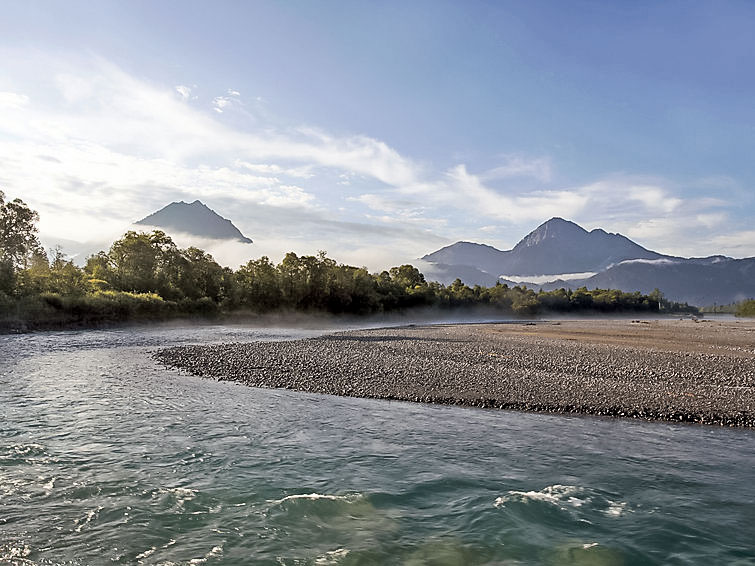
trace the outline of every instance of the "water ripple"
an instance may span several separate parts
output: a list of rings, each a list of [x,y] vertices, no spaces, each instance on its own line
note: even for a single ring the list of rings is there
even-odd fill
[[[0,339],[0,501],[0,564],[260,564],[265,565],[450,564],[752,564],[755,548],[745,526],[755,523],[755,433],[745,431],[474,410],[254,389],[187,376],[155,365],[148,353],[160,345],[229,339],[292,338],[302,333],[217,327],[45,333]]]

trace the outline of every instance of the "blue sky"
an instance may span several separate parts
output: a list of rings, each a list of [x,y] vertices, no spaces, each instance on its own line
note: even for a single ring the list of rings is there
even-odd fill
[[[172,201],[200,199],[234,222],[256,242],[251,248],[210,250],[231,265],[265,253],[277,261],[288,249],[307,254],[323,248],[338,260],[377,269],[412,259],[463,238],[505,248],[554,215],[626,235],[652,249],[677,255],[755,255],[754,197],[755,87],[755,4],[746,2],[25,2],[0,1],[0,185],[9,197],[19,196],[40,211],[43,240],[79,249],[71,242],[108,243],[139,218]]]

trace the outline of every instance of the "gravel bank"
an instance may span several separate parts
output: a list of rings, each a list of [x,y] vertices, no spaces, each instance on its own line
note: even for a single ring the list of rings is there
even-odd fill
[[[237,381],[256,387],[281,388],[336,395],[559,413],[575,413],[733,426],[755,427],[755,322],[659,321],[581,321],[408,327],[344,332],[317,338],[285,342],[187,346],[164,349],[154,354],[159,361],[201,376]]]

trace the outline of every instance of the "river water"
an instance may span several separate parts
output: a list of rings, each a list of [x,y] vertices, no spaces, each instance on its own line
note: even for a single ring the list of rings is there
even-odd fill
[[[157,348],[173,344],[286,339],[317,335],[323,331],[209,326],[44,333],[0,337],[0,564],[170,564],[371,565],[580,564],[587,565],[672,564],[755,564],[755,431],[545,415],[333,397],[276,390],[262,390],[185,375],[157,365],[149,354]]]

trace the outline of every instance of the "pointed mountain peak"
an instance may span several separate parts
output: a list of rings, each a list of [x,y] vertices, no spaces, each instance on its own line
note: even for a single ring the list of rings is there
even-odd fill
[[[206,238],[240,241],[246,243],[252,243],[252,240],[243,235],[233,224],[230,220],[222,217],[198,199],[190,203],[182,201],[172,203],[136,222],[136,224],[152,226],[162,229],[167,232],[181,232]]]
[[[549,239],[556,239],[580,237],[586,235],[587,231],[575,223],[559,217],[554,217],[539,226],[516,245],[514,249],[535,246]]]

